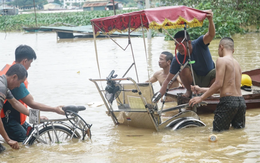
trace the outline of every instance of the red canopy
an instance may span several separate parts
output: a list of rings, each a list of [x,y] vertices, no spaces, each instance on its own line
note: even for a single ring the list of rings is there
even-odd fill
[[[122,32],[123,31],[127,31],[129,27],[133,30],[142,27],[142,26],[148,29],[158,29],[162,28],[167,29],[179,28],[184,27],[184,23],[185,21],[188,27],[195,27],[203,25],[203,21],[206,17],[207,12],[191,8],[184,6],[170,6],[168,7],[163,7],[148,9],[140,11],[127,13],[118,15],[101,18],[91,20],[95,27],[95,33],[103,32],[108,33],[112,33],[116,31]]]

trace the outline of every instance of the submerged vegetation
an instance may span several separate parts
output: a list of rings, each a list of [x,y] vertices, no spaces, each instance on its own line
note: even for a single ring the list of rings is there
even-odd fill
[[[58,25],[65,24],[69,24],[73,26],[78,26],[91,25],[90,20],[96,18],[104,17],[114,15],[114,11],[86,11],[82,12],[71,12],[49,13],[36,13],[36,18],[35,20],[35,15],[34,13],[28,14],[12,15],[4,16],[0,16],[0,31],[6,31],[23,30],[23,27],[33,27],[48,26],[56,24]],[[128,12],[132,12],[134,10],[118,10],[116,14],[120,14]]]
[[[220,38],[226,36],[230,36],[236,33],[244,33],[249,32],[246,27],[254,26],[257,32],[259,32],[260,24],[260,15],[257,13],[260,13],[260,4],[259,0],[253,0],[249,2],[248,0],[213,0],[210,2],[203,0],[168,0],[163,4],[169,6],[179,5],[183,5],[191,7],[202,10],[212,9],[214,14],[213,19],[216,29],[216,38]],[[23,26],[28,27],[37,27],[44,26],[68,24],[75,26],[79,26],[90,25],[90,20],[96,18],[104,17],[114,15],[114,11],[85,11],[83,12],[72,12],[50,13],[23,14],[19,15],[7,16],[0,16],[0,31],[6,31],[23,30]],[[196,38],[201,35],[206,33],[208,29],[208,21],[206,18],[203,25],[204,26],[195,28],[187,29],[192,39]],[[117,14],[135,11],[136,10],[116,10]],[[169,30],[169,34],[173,34],[180,29],[175,29],[173,30]],[[170,40],[171,38],[166,35],[165,39]],[[153,33],[154,35],[160,31],[154,31]]]

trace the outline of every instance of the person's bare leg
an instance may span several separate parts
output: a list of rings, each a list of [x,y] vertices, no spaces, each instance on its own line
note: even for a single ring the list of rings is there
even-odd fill
[[[191,87],[190,87],[192,83],[193,79],[192,80],[191,70],[188,68],[184,68],[180,73],[179,75],[183,84],[187,91],[186,92],[186,93],[182,96],[187,97],[189,98],[191,95],[192,94]]]

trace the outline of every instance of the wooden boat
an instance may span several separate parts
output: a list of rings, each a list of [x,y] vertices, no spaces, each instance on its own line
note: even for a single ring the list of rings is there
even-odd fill
[[[248,109],[260,108],[260,69],[253,69],[255,70],[247,71],[243,72],[243,74],[246,74],[250,76],[251,77],[253,86],[251,87],[252,91],[246,91],[241,89],[242,93],[243,96],[246,102],[247,108]],[[208,104],[206,105],[204,105],[197,108],[197,113],[213,113],[216,108],[216,107],[219,102],[219,98],[220,98],[219,94],[215,94],[205,100],[204,102]],[[181,95],[186,92],[185,88],[176,88],[178,89],[174,89],[167,92],[168,95],[172,96],[177,97],[178,105],[182,104],[187,103],[189,102],[189,98],[182,97]]]
[[[23,29],[27,32],[33,32],[46,31],[52,31],[52,29],[48,29],[40,27],[23,27]]]

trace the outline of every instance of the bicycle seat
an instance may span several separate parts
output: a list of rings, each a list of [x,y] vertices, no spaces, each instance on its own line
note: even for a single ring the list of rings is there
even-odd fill
[[[77,113],[80,111],[82,111],[86,109],[86,107],[84,106],[75,106],[69,105],[71,106],[65,106],[61,108],[65,111],[63,112],[70,111]]]

